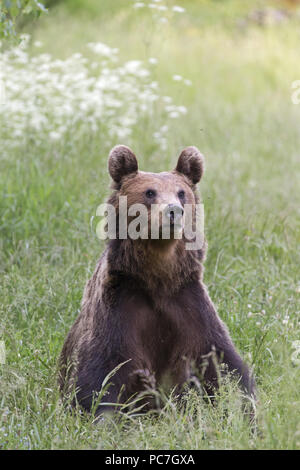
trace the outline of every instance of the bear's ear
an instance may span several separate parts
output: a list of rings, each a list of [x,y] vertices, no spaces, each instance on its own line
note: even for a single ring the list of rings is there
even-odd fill
[[[136,157],[131,149],[126,146],[122,145],[116,145],[111,151],[109,155],[108,164],[108,169],[110,174],[112,178],[116,183],[120,183],[123,177],[138,171],[138,165]]]
[[[200,180],[202,176],[204,169],[204,157],[196,147],[191,146],[184,149],[181,153],[178,160],[177,165],[175,170],[178,172],[183,174],[190,179],[193,184],[197,184]]]

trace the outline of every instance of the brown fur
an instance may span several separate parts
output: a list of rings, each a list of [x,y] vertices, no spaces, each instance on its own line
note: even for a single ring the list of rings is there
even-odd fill
[[[94,394],[100,390],[104,378],[119,364],[127,361],[112,378],[112,384],[103,400],[112,403],[123,402],[149,388],[160,386],[167,375],[171,387],[177,386],[178,392],[191,379],[195,366],[200,373],[205,387],[209,391],[218,386],[218,373],[216,361],[226,363],[229,370],[237,375],[244,390],[250,395],[254,395],[254,382],[247,367],[236,351],[225,326],[218,316],[202,281],[205,246],[192,252],[185,249],[185,240],[121,240],[117,238],[109,242],[85,288],[81,311],[67,337],[61,355],[60,387],[65,395],[74,384],[77,389],[77,400],[85,409],[90,410]],[[159,174],[139,172],[136,158],[128,147],[120,146],[112,150],[109,160],[109,171],[114,180],[114,191],[109,200],[118,209],[118,196],[125,194],[128,198],[128,207],[137,202],[150,205],[145,196],[145,191],[150,188],[156,190],[155,202],[178,203],[178,191],[185,190],[185,202],[194,204],[199,200],[194,188],[203,174],[203,157],[195,147],[189,147],[180,154],[176,170]],[[100,405],[97,410],[98,414],[105,408]]]

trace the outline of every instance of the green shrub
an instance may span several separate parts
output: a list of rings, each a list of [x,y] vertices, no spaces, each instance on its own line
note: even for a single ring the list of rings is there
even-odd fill
[[[0,7],[0,38],[17,38],[16,27],[16,23],[24,17],[30,16],[37,17],[43,12],[47,11],[45,5],[37,0],[4,0]]]

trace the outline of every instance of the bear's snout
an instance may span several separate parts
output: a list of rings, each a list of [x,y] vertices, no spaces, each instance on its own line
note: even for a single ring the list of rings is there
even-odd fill
[[[181,224],[184,211],[183,207],[180,206],[175,204],[168,204],[164,211],[164,216],[168,219],[170,220],[170,224],[173,225]]]

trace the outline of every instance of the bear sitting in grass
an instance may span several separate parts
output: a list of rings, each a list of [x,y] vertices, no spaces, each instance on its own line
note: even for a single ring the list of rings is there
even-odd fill
[[[203,173],[203,157],[196,147],[189,147],[182,151],[175,170],[170,172],[152,173],[139,171],[137,160],[133,152],[126,146],[118,146],[111,150],[108,164],[114,190],[108,202],[113,205],[118,215],[120,196],[127,196],[128,209],[137,202],[146,206],[151,223],[151,207],[155,204],[163,204],[168,211],[159,219],[162,225],[166,213],[170,224],[170,235],[167,240],[161,236],[161,224],[156,238],[121,239],[117,225],[116,238],[109,241],[84,292],[81,311],[66,339],[60,358],[60,388],[65,396],[72,387],[76,389],[76,400],[86,411],[91,409],[105,378],[115,369],[106,392],[97,404],[96,414],[143,394],[146,390],[159,388],[165,381],[180,394],[186,384],[191,383],[193,375],[198,370],[200,382],[209,394],[213,393],[219,382],[219,363],[225,363],[225,369],[237,376],[244,391],[250,396],[254,395],[254,381],[248,369],[235,349],[226,327],[219,317],[202,281],[205,245],[187,250],[184,230],[181,238],[174,235],[173,226],[182,224],[185,204],[194,208],[199,201],[195,188]],[[146,406],[155,406],[148,397]]]

